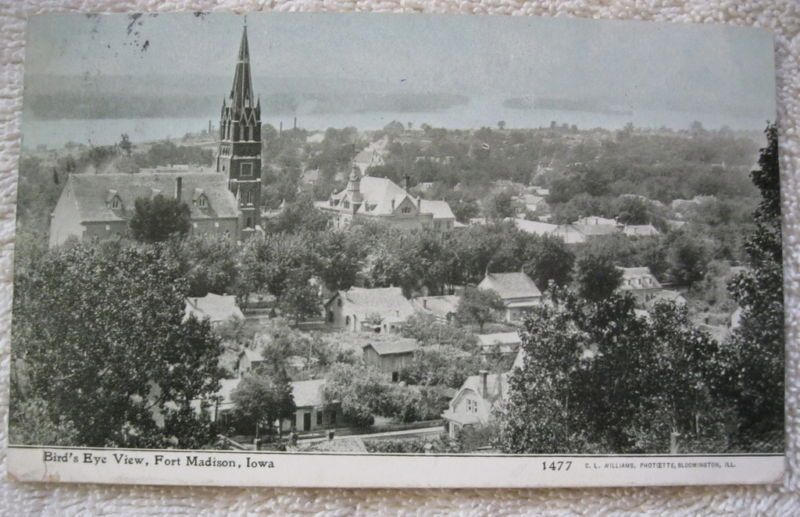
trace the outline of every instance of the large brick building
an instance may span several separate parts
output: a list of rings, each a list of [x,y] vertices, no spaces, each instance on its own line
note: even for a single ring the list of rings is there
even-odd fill
[[[185,167],[145,171],[135,174],[74,174],[69,177],[51,218],[49,243],[51,247],[59,245],[69,239],[104,238],[127,231],[129,221],[133,214],[136,199],[158,196],[173,197],[190,206],[191,232],[227,235],[237,239],[245,239],[260,231],[261,195],[261,131],[260,102],[254,98],[251,75],[247,30],[245,25],[240,44],[231,91],[222,104],[218,150],[216,160],[215,172]]]

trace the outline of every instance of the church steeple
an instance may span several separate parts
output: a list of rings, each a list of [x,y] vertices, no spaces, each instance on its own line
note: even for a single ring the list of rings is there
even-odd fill
[[[261,131],[260,100],[256,100],[253,89],[246,19],[244,25],[235,67],[232,86],[228,97],[223,99],[220,124],[220,139],[217,157],[217,172],[222,173],[227,179],[229,188],[238,201],[241,214],[241,225],[244,238],[260,225],[261,203]]]
[[[252,83],[246,21],[245,19],[242,35],[230,97],[232,106],[236,109],[241,109],[247,107],[255,107]]]

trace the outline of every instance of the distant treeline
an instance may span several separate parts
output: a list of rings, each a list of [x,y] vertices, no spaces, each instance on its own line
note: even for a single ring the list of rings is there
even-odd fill
[[[26,97],[26,108],[35,118],[43,120],[62,119],[107,119],[130,118],[191,117],[211,116],[219,111],[223,95],[207,95],[199,94],[179,95],[173,94],[161,96],[108,93],[97,93],[89,91],[75,92],[34,93]],[[368,94],[279,94],[261,97],[262,113],[282,114],[388,111],[395,112],[407,112],[434,111],[465,104],[469,100],[465,96],[449,94],[424,93]]]

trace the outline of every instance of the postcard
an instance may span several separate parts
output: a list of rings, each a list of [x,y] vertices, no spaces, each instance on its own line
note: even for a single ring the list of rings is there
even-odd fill
[[[195,14],[121,15],[48,14],[28,20],[15,250],[8,469],[14,480],[189,485],[348,487],[513,487],[779,483],[785,467],[783,261],[772,35],[754,28],[517,17],[331,14]]]

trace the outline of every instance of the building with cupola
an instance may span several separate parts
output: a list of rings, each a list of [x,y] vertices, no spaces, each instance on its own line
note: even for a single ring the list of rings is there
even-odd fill
[[[363,222],[371,221],[405,229],[419,229],[428,228],[440,231],[452,230],[455,224],[455,217],[446,201],[427,200],[411,195],[408,191],[408,179],[406,179],[406,188],[401,187],[388,178],[363,176],[358,166],[353,166],[346,188],[340,192],[332,194],[328,201],[318,203],[317,207],[327,213],[333,214],[334,227],[343,228]]]

